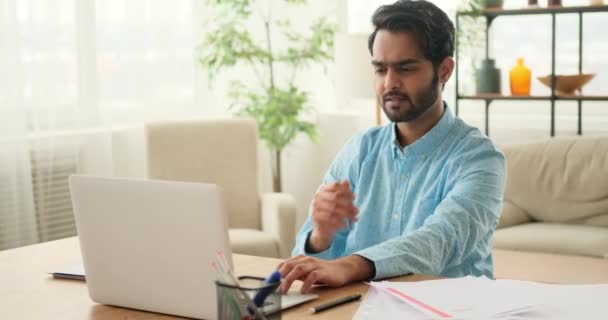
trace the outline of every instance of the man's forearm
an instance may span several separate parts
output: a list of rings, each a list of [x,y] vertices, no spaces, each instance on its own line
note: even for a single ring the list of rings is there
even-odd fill
[[[351,255],[349,256],[343,257],[336,260],[336,262],[340,264],[345,272],[349,283],[351,282],[368,280],[374,277],[375,273],[375,267],[373,262],[361,256],[357,255]]]

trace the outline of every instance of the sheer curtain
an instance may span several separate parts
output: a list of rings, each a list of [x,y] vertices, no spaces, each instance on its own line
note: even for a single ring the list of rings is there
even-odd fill
[[[200,1],[115,0],[111,1],[79,0],[0,0],[0,250],[75,235],[67,178],[72,173],[83,172],[109,175],[126,174],[124,168],[131,168],[136,175],[144,170],[138,160],[143,158],[142,136],[138,129],[145,120],[179,118],[207,114],[199,105],[201,84],[196,73],[195,47],[200,40],[196,30],[200,28]]]

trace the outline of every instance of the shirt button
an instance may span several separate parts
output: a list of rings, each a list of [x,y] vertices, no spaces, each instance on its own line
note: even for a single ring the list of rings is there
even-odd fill
[[[396,219],[400,218],[399,217],[399,216],[396,212],[394,215],[393,213],[393,218]]]
[[[402,179],[405,181],[409,180],[408,179],[408,176],[406,175],[402,175]]]

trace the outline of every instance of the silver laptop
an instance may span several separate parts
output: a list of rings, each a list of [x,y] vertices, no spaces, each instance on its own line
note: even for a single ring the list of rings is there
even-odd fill
[[[210,266],[218,250],[224,251],[230,265],[232,264],[223,204],[222,190],[217,185],[196,183],[108,178],[75,175],[70,177],[70,187],[89,294],[92,300],[99,303],[194,318],[215,319],[217,315],[216,291],[214,281],[216,277]]]

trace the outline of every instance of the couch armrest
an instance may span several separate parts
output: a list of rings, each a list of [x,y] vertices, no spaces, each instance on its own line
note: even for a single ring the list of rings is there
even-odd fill
[[[296,206],[295,198],[292,195],[284,193],[268,193],[262,195],[261,205],[262,217],[262,230],[276,237],[278,241],[278,245],[280,258],[286,258],[290,256],[295,243]]]
[[[527,223],[532,221],[531,217],[525,213],[525,211],[508,200],[504,200],[503,207],[500,219],[498,224],[496,228],[498,229],[521,224]]]

